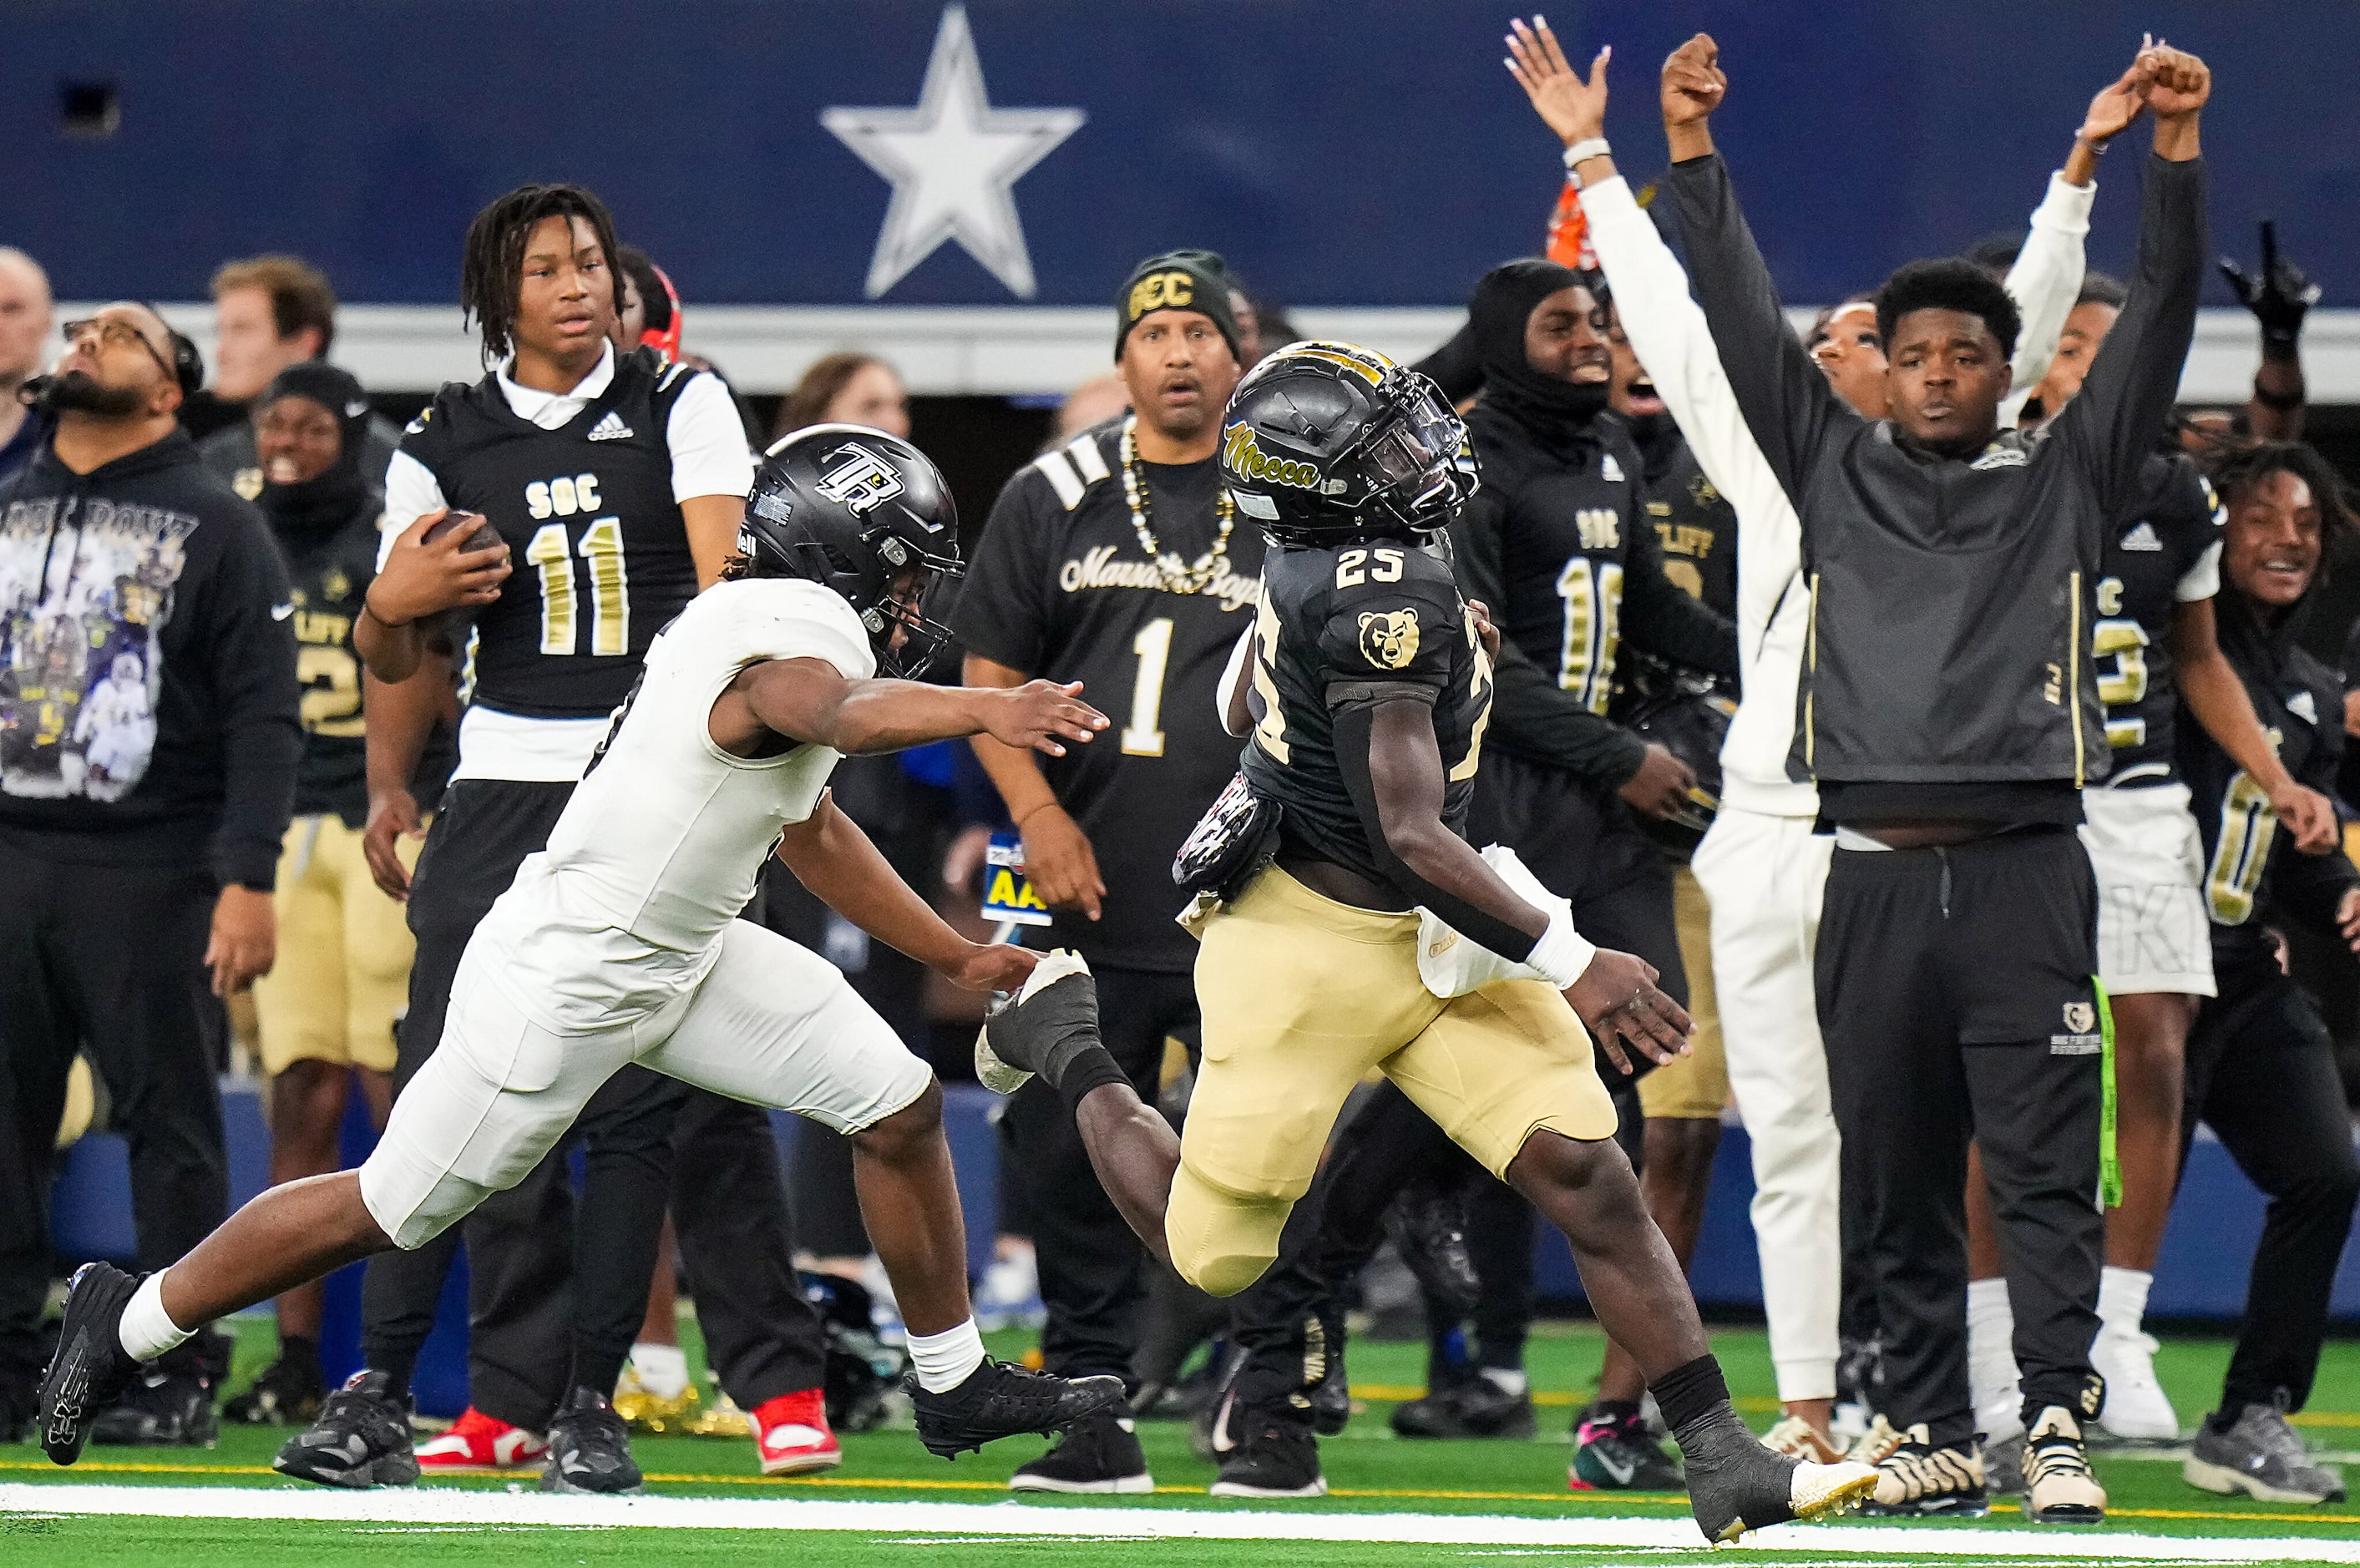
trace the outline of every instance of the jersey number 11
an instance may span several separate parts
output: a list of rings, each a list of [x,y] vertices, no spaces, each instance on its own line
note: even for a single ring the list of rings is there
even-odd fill
[[[627,577],[619,517],[610,516],[595,519],[574,547],[563,523],[546,523],[533,534],[524,557],[537,570],[541,601],[541,653],[565,657],[581,652],[574,558],[576,553],[587,563],[593,604],[590,653],[599,656],[620,656],[629,651],[629,615]]]

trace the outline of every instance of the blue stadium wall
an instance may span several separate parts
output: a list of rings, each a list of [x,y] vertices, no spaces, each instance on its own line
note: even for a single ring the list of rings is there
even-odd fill
[[[458,235],[479,203],[519,180],[569,179],[594,185],[698,300],[796,305],[858,302],[890,189],[818,123],[825,107],[914,104],[942,0],[9,0],[0,28],[0,237],[43,258],[64,297],[198,298],[221,258],[285,247],[316,259],[351,301],[446,303],[454,294]],[[1558,177],[1553,146],[1499,64],[1504,4],[974,0],[967,12],[993,104],[1081,108],[1087,121],[1015,187],[1043,304],[1098,304],[1135,256],[1184,242],[1220,247],[1260,289],[1302,305],[1444,305],[1487,265],[1532,247]],[[2213,62],[2222,99],[2205,125],[2217,242],[2243,253],[2262,213],[2338,299],[2360,297],[2360,97],[2349,86],[2360,8],[2339,0],[2269,4],[1754,2],[1549,6],[1574,53],[1616,46],[1610,130],[1634,174],[1661,167],[1653,73],[1668,48],[1699,27],[1721,38],[1734,91],[1719,127],[1774,268],[1796,300],[1837,299],[1905,259],[2021,223],[2089,99],[2152,27]],[[884,297],[884,304],[1012,304],[1012,295],[956,245],[944,245]],[[2092,262],[2127,263],[2136,151],[2109,160]],[[120,124],[103,138],[70,134],[61,110],[72,87],[112,90]]]

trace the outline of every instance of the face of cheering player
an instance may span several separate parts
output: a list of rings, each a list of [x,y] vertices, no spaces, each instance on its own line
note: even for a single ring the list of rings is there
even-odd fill
[[[1620,325],[1619,318],[1610,306],[1608,342],[1611,355],[1610,409],[1630,420],[1666,414],[1666,407]]]
[[[1872,419],[1885,417],[1887,408],[1886,378],[1888,365],[1883,343],[1877,332],[1874,306],[1867,300],[1858,300],[1841,305],[1822,314],[1807,340],[1808,351],[1838,396],[1863,417]]]
[[[180,386],[171,369],[172,347],[167,325],[151,310],[133,302],[118,302],[102,308],[87,320],[69,324],[67,349],[57,364],[56,379],[45,398],[49,408],[109,421],[158,418],[174,412],[181,399]]]
[[[1241,374],[1237,358],[1211,319],[1195,310],[1159,310],[1142,317],[1126,337],[1118,367],[1139,417],[1167,441],[1185,443],[1208,438]]]
[[[1986,444],[1997,429],[1997,409],[2012,381],[2009,363],[1994,333],[1981,316],[1960,310],[1929,308],[1910,311],[1896,322],[1886,377],[1888,414],[1909,437],[1935,452],[1961,455]]]
[[[871,360],[859,366],[822,411],[822,422],[848,423],[867,426],[907,441],[911,428],[906,392],[897,375],[883,363]]]
[[[335,412],[308,397],[291,394],[280,397],[257,411],[254,421],[257,457],[266,481],[277,485],[301,484],[318,477],[333,466],[341,455],[342,428]]]
[[[2036,391],[2044,417],[2053,417],[2079,392],[2103,342],[2119,314],[2120,308],[2093,299],[2076,305],[2066,319],[2050,367]]]
[[[1534,372],[1573,384],[1607,385],[1612,380],[1612,357],[1604,316],[1588,289],[1574,285],[1550,294],[1535,306],[1527,318],[1524,337],[1525,358]]]
[[[2222,561],[2223,572],[2237,589],[2257,604],[2278,613],[2290,608],[2309,591],[2317,573],[2322,552],[2323,517],[2309,483],[2296,473],[2280,470],[2264,474],[2228,505]]]
[[[615,331],[618,311],[614,276],[589,222],[577,216],[551,216],[535,224],[524,249],[513,335],[519,355],[530,354],[561,365],[592,363]]]

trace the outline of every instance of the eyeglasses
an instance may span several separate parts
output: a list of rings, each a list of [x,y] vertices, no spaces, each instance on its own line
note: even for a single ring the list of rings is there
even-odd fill
[[[103,344],[119,346],[128,343],[136,343],[147,352],[168,379],[177,380],[177,371],[133,323],[118,318],[92,318],[62,323],[62,334],[69,346],[74,344],[86,332],[95,331]]]

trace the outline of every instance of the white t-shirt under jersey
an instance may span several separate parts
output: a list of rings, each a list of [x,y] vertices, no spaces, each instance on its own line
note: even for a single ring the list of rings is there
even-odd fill
[[[852,681],[875,674],[874,652],[860,621],[842,596],[814,583],[781,579],[725,583],[699,595],[651,644],[642,681],[604,750],[569,800],[545,850],[527,859],[475,937],[502,951],[494,973],[517,1003],[552,1028],[566,1032],[607,1027],[651,1012],[696,986],[712,966],[722,933],[753,897],[760,869],[783,827],[806,820],[815,808],[840,754],[810,743],[770,757],[735,757],[711,740],[708,719],[716,700],[745,668],[759,661],[821,659]]]

